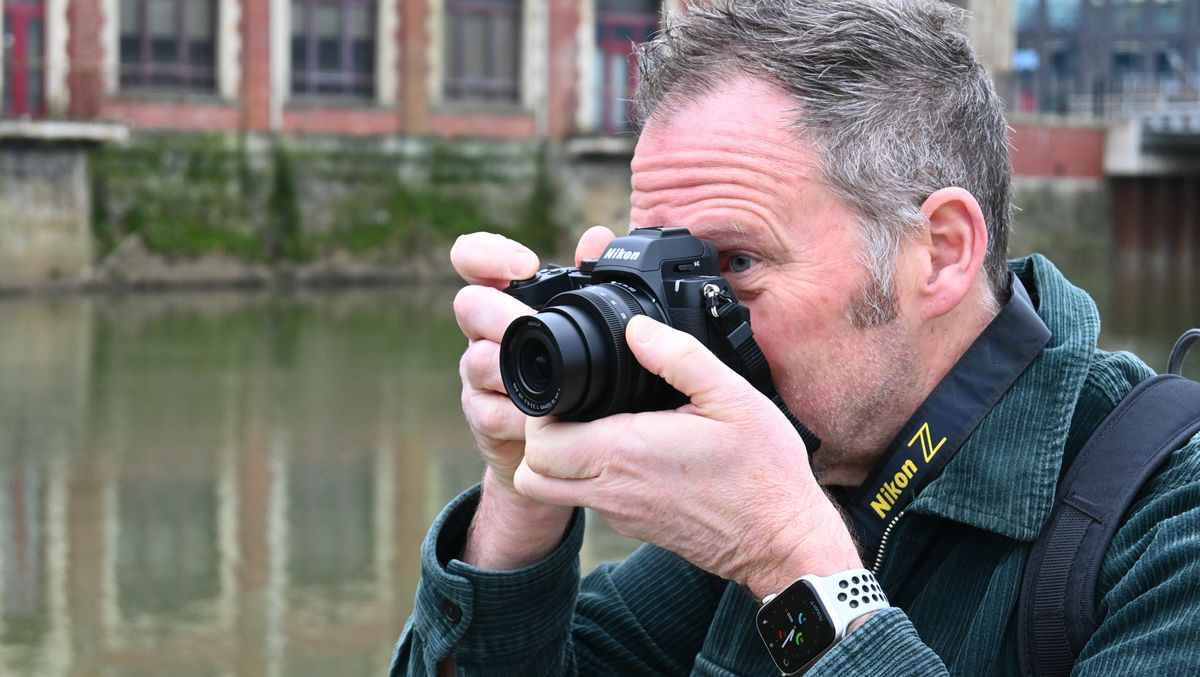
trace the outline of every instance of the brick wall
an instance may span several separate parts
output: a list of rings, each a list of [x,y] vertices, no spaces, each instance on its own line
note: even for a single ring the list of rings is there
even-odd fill
[[[1013,169],[1016,176],[1100,178],[1104,176],[1103,160],[1106,131],[1102,128],[1013,122],[1011,138]]]
[[[68,3],[67,18],[70,27],[67,44],[68,64],[67,78],[70,95],[68,115],[73,118],[94,118],[100,114],[104,83],[103,78],[104,53],[101,36],[104,29],[100,0],[72,0]]]
[[[579,98],[576,93],[579,77],[576,67],[579,46],[576,39],[578,25],[581,17],[579,0],[550,0],[550,37],[548,111],[548,135],[552,138],[563,138],[573,128],[575,112]]]
[[[240,61],[242,69],[241,88],[242,112],[241,127],[249,131],[265,131],[270,129],[271,118],[270,30],[270,0],[242,0],[241,36],[242,40],[242,49]]]

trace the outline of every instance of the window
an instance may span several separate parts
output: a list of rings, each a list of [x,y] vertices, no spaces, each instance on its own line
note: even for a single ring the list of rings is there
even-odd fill
[[[445,0],[445,25],[446,29],[444,94],[449,101],[517,102],[519,97],[519,85],[521,34],[520,28],[521,0]]]
[[[375,29],[377,0],[292,0],[291,91],[297,96],[371,99],[375,91],[376,47]]]
[[[1185,10],[1184,3],[1180,0],[1160,0],[1155,7],[1155,27],[1163,31],[1180,31],[1184,30]]]
[[[1078,25],[1081,11],[1081,0],[1047,0],[1047,22],[1052,29],[1073,29]]]
[[[1016,5],[1016,16],[1018,28],[1023,29],[1029,29],[1034,27],[1038,24],[1039,10],[1039,0],[1017,0]]]
[[[597,112],[602,131],[610,133],[624,131],[629,128],[629,100],[636,85],[636,67],[631,58],[634,45],[648,40],[659,27],[661,8],[661,0],[598,0],[596,36]]]
[[[1144,47],[1140,43],[1132,42],[1115,43],[1112,58],[1112,72],[1119,92],[1129,93],[1138,89],[1144,82],[1147,63]]]
[[[1144,0],[1112,0],[1111,9],[1111,18],[1113,27],[1120,30],[1131,30],[1142,26],[1142,15]]]
[[[215,89],[215,44],[216,0],[120,0],[120,86],[124,89],[148,89],[211,92]]]

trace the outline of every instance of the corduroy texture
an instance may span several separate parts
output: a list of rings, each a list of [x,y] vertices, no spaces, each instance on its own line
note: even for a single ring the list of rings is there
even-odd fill
[[[936,480],[925,489],[897,524],[879,577],[895,608],[877,614],[822,658],[809,675],[857,675],[1018,674],[1015,634],[1017,594],[1026,557],[1048,514],[1064,458],[1071,460],[1099,422],[1134,385],[1152,372],[1133,355],[1095,350],[1100,321],[1093,302],[1040,256],[1011,262],[1053,334],[1051,342]],[[449,558],[459,550],[479,496],[476,487],[452,503],[434,524],[423,550],[423,573],[414,612],[398,643],[391,674],[435,674],[437,661],[454,654],[461,675],[616,674],[770,675],[776,672],[752,625],[759,604],[743,588],[725,583],[658,548],[644,546],[620,564],[602,566],[579,583],[577,557],[584,525],[579,514],[561,547],[546,560],[519,572],[482,572]],[[1200,671],[1200,436],[1175,454],[1138,499],[1105,556],[1098,585],[1100,629],[1084,649],[1075,675],[1192,674]],[[458,622],[447,620],[446,599],[462,609]]]

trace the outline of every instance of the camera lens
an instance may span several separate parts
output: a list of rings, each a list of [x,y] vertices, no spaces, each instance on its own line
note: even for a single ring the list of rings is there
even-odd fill
[[[523,386],[527,391],[539,394],[545,392],[551,383],[554,371],[551,365],[551,358],[550,350],[544,341],[530,340],[524,343],[520,352],[518,374]]]
[[[649,295],[625,284],[607,283],[559,294],[536,315],[520,318],[510,325],[501,343],[501,370],[507,392],[521,411],[532,416],[554,415],[566,420],[594,420],[617,412],[638,410],[639,403],[663,400],[664,383],[641,368],[631,354],[625,341],[625,328],[633,315],[648,314],[660,321],[664,319]]]

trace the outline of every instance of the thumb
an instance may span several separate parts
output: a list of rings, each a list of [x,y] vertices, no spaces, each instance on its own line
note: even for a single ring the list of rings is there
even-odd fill
[[[757,393],[747,381],[731,369],[692,335],[676,330],[645,316],[636,316],[630,320],[626,330],[627,343],[639,363],[648,371],[661,377],[677,390],[687,396],[696,408],[712,411],[718,406],[728,408],[729,403]]]
[[[615,237],[614,233],[605,226],[592,226],[582,235],[576,249],[575,260],[576,267],[585,259],[595,259],[600,257],[608,245]]]

